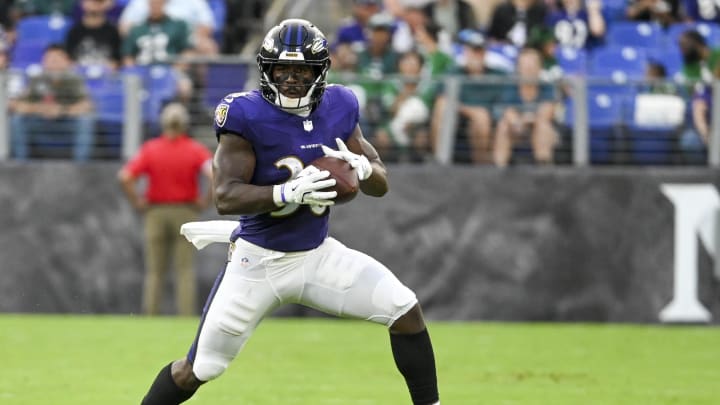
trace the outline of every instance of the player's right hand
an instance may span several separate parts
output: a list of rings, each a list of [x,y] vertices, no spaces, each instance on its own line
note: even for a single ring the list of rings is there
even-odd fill
[[[336,179],[329,178],[330,174],[327,170],[320,170],[310,164],[302,170],[295,178],[285,183],[273,186],[273,200],[277,206],[283,206],[290,203],[311,205],[328,206],[335,204],[333,200],[337,195],[337,191],[318,191],[336,185]]]

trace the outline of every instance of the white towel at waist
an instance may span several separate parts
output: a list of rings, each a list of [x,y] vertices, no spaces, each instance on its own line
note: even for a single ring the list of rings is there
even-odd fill
[[[212,220],[208,221],[201,221],[189,222],[182,225],[179,232],[198,249],[202,249],[212,243],[218,242],[225,243],[230,243],[230,237],[232,232],[238,225],[238,221],[222,220]]]

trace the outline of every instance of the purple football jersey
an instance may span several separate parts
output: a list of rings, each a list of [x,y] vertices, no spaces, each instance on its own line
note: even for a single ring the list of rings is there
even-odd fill
[[[256,165],[250,184],[264,186],[284,183],[293,177],[308,164],[324,154],[321,145],[337,148],[335,137],[347,141],[358,123],[359,117],[357,97],[347,88],[339,85],[329,85],[316,109],[307,117],[298,116],[282,110],[263,98],[259,90],[229,94],[216,106],[215,121],[216,134],[229,133],[242,137],[251,143],[255,153]],[[284,207],[269,213],[241,216],[239,225],[233,232],[231,241],[241,238],[264,248],[282,251],[301,251],[315,248],[327,237],[329,207],[289,204]]]

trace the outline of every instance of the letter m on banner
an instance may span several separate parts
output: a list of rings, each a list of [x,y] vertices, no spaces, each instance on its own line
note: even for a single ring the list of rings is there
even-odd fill
[[[673,297],[670,303],[660,312],[659,317],[662,322],[692,323],[709,322],[713,317],[698,299],[698,236],[707,251],[716,261],[715,269],[718,269],[718,255],[719,251],[718,242],[720,235],[718,228],[718,212],[720,208],[720,197],[715,187],[711,184],[662,184],[660,188],[663,194],[674,204],[674,278]],[[716,277],[720,276],[716,270]]]

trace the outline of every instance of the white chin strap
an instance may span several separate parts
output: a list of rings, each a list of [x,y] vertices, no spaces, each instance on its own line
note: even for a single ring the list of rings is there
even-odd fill
[[[312,94],[312,88],[305,97],[297,98],[292,98],[284,96],[280,92],[276,90],[277,96],[275,100],[275,104],[282,109],[287,112],[304,117],[307,117],[310,113],[310,98],[309,94]]]
[[[271,89],[275,92],[276,96],[274,104],[283,110],[289,113],[304,117],[306,117],[311,113],[310,99],[317,85],[317,79],[309,89],[306,94],[306,95],[300,98],[293,98],[282,95],[278,89],[269,79],[267,75],[263,73],[264,77],[267,81]]]

